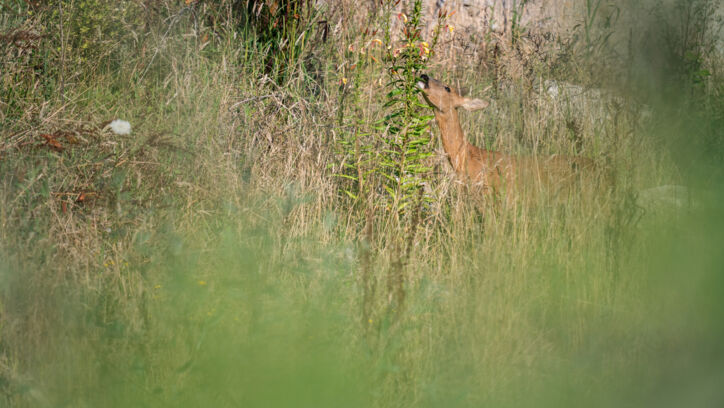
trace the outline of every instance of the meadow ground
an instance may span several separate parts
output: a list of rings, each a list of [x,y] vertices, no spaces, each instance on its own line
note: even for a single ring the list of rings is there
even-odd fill
[[[44,3],[0,1],[0,405],[14,407],[358,406],[363,407],[719,406],[723,403],[724,255],[723,177],[724,81],[720,56],[707,47],[713,24],[701,24],[696,34],[667,37],[665,5],[655,25],[634,27],[626,55],[607,45],[630,28],[598,24],[579,33],[579,40],[552,39],[531,52],[534,36],[485,38],[492,46],[468,56],[453,30],[444,33],[426,69],[437,78],[470,86],[470,94],[491,100],[488,110],[460,114],[467,136],[475,145],[520,155],[551,154],[580,155],[594,160],[612,182],[602,189],[584,185],[565,198],[520,191],[510,205],[477,197],[453,177],[433,125],[424,204],[412,223],[395,222],[380,188],[351,198],[342,163],[359,163],[340,143],[357,134],[363,142],[380,136],[374,124],[385,114],[385,59],[373,49],[360,53],[377,21],[345,1],[319,10],[300,9],[298,26],[276,29],[274,15],[255,14],[233,2],[82,0]],[[688,193],[682,205],[642,202],[641,192],[664,185],[686,185]],[[585,97],[551,93],[548,80],[580,86]],[[117,117],[131,122],[131,134],[117,135],[104,126]],[[661,38],[667,52],[654,53],[650,37]]]

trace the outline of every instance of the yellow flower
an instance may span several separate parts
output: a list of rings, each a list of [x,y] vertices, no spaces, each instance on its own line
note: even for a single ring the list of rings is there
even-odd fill
[[[156,290],[161,288],[162,286],[160,284],[156,284],[154,287],[155,290],[156,288]]]
[[[429,44],[428,43],[423,41],[419,43],[420,51],[420,56],[426,56],[430,54]]]
[[[346,85],[348,81],[346,77],[342,77],[341,80],[342,84],[345,85]]]
[[[198,285],[203,286],[207,285],[207,282],[203,280],[199,280],[198,283]]]
[[[447,26],[449,33],[451,33],[451,35],[454,31],[454,26],[450,25]]]

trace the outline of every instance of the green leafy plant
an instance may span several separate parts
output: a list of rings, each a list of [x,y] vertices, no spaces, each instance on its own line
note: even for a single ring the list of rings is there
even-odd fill
[[[385,42],[388,54],[390,80],[387,85],[390,90],[386,96],[386,103],[382,106],[388,110],[379,129],[383,131],[380,135],[382,145],[379,171],[384,188],[390,197],[389,205],[390,209],[400,214],[404,214],[406,210],[415,200],[423,186],[430,169],[426,162],[430,154],[430,135],[428,123],[434,118],[426,113],[427,107],[419,102],[417,83],[426,66],[431,51],[431,45],[422,39],[421,0],[415,0],[409,17],[403,12],[396,17],[403,23],[400,48],[396,48],[390,36],[390,30],[386,31]],[[437,39],[436,34],[432,44],[433,48]]]
[[[47,16],[53,24],[53,29],[62,23],[65,32],[63,42],[58,47],[58,52],[64,47],[71,63],[75,58],[78,64],[85,64],[91,61],[107,62],[107,56],[117,53],[120,45],[139,40],[135,32],[143,23],[143,8],[137,2],[125,0],[110,2],[99,0],[80,0],[76,1],[56,0],[46,4]]]
[[[360,64],[376,59],[368,54],[371,44],[384,46],[384,61],[388,79],[380,120],[371,125],[356,115],[347,124],[346,136],[339,140],[339,150],[343,158],[338,176],[345,181],[341,183],[342,191],[360,207],[365,207],[365,241],[362,265],[364,300],[363,322],[371,321],[370,305],[376,285],[371,280],[369,246],[375,219],[396,230],[395,239],[384,243],[394,249],[386,285],[389,310],[395,315],[401,312],[405,297],[405,268],[408,262],[426,198],[424,188],[430,173],[429,159],[431,155],[429,123],[433,117],[428,114],[429,108],[421,103],[417,84],[428,63],[438,39],[446,14],[440,11],[430,42],[423,39],[422,0],[410,1],[402,12],[393,13],[400,1],[391,0],[381,4],[383,40],[373,39],[366,43],[367,29],[362,37],[365,50],[356,50],[351,45],[349,56],[354,58],[353,67],[357,67],[351,79],[342,78],[342,101],[349,97],[353,102],[358,99],[362,81]],[[400,26],[400,34],[396,37],[392,27],[396,20]],[[340,126],[345,123],[340,115]]]
[[[394,16],[392,12],[400,0],[390,0],[383,3],[382,12],[383,40],[375,39],[367,42],[368,28],[362,36],[362,43],[368,46],[356,51],[353,44],[349,46],[350,67],[351,78],[341,77],[342,106],[349,105],[354,109],[363,81],[360,66],[371,59],[377,61],[368,51],[376,44],[383,45],[385,50],[384,61],[388,75],[387,91],[382,109],[382,119],[371,126],[360,120],[360,116],[353,115],[348,124],[344,119],[344,109],[340,110],[339,124],[348,126],[346,137],[340,138],[341,170],[337,175],[349,181],[342,184],[342,191],[354,201],[373,191],[385,191],[386,207],[391,214],[402,215],[408,212],[408,207],[414,203],[426,181],[429,168],[427,161],[431,154],[429,147],[430,141],[429,122],[433,117],[427,113],[428,107],[420,103],[418,84],[419,77],[426,67],[438,40],[441,26],[446,16],[442,11],[438,16],[438,23],[429,42],[423,39],[422,1],[412,1],[404,11]],[[395,19],[401,23],[400,38],[393,41],[392,24]],[[379,180],[373,187],[372,179]]]
[[[529,0],[520,0],[520,2],[513,0],[512,10],[511,29],[511,40],[512,44],[515,44],[525,32],[525,28],[522,24],[522,17],[525,11],[525,8]]]
[[[254,0],[239,3],[238,7],[242,15],[241,23],[257,35],[257,43],[264,55],[264,65],[266,73],[280,84],[289,79],[295,71],[299,68],[307,50],[310,39],[317,28],[324,31],[322,36],[326,38],[328,27],[318,19],[319,11],[310,0]]]

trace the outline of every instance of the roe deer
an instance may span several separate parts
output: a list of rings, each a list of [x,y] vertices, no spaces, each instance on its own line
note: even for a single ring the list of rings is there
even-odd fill
[[[577,171],[595,167],[591,160],[579,157],[551,156],[541,156],[517,157],[498,152],[478,148],[467,141],[464,136],[457,112],[458,106],[470,111],[486,108],[490,103],[479,99],[466,98],[453,88],[423,74],[417,85],[422,91],[424,97],[434,110],[435,119],[440,131],[443,147],[456,174],[460,177],[482,187],[484,192],[497,192],[507,187],[519,187],[523,183],[555,191],[571,183],[576,178]]]

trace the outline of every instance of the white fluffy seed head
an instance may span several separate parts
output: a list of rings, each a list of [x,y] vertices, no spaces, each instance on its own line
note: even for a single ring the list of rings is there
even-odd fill
[[[129,135],[131,132],[131,125],[129,122],[119,119],[115,119],[106,127],[111,129],[115,134],[120,135]]]

